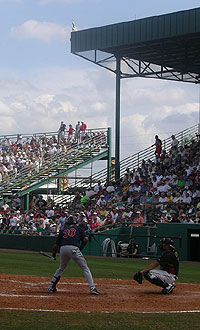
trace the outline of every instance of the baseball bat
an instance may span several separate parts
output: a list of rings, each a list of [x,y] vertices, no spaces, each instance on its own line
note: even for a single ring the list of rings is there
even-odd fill
[[[55,260],[57,259],[53,257],[47,253],[43,251],[38,252],[42,255],[47,257],[51,259],[51,260]]]

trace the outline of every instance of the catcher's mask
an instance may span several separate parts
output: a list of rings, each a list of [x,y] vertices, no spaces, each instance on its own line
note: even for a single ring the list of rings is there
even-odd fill
[[[75,217],[71,216],[70,215],[67,219],[66,223],[67,225],[71,225],[76,224],[76,220]]]
[[[163,248],[163,244],[165,244],[169,245],[169,247],[173,250],[175,248],[175,244],[173,240],[170,238],[162,238],[160,241],[159,246],[160,250],[164,250]]]

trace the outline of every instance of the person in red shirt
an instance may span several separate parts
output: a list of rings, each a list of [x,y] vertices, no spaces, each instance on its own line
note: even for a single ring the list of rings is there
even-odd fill
[[[69,124],[68,137],[68,138],[69,143],[72,139],[73,133],[75,131],[71,124]]]
[[[131,226],[142,226],[144,223],[144,219],[141,215],[141,212],[139,211],[136,212],[136,217],[134,218],[132,223]]]
[[[155,137],[155,148],[156,146],[155,153],[156,155],[160,156],[162,151],[162,143],[161,138],[160,140],[157,134]]]
[[[93,214],[93,220],[91,224],[90,225],[90,229],[93,231],[98,231],[100,227],[100,222],[98,221],[99,219],[99,217],[97,217],[97,213],[95,211]]]
[[[80,130],[83,132],[86,130],[87,126],[82,120],[81,122],[81,126]]]

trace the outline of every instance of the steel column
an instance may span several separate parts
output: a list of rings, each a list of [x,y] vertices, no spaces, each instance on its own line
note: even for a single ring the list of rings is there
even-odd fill
[[[109,127],[107,133],[107,140],[108,150],[107,165],[107,179],[110,180],[111,176],[111,127]]]
[[[24,208],[28,213],[29,211],[29,191],[24,197]]]
[[[122,58],[118,57],[116,59],[116,108],[115,127],[115,180],[118,180],[120,177],[120,90],[121,68],[121,59]]]

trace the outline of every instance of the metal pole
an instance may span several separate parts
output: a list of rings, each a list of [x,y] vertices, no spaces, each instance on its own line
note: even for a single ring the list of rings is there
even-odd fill
[[[28,213],[29,211],[29,193],[28,193],[24,196],[25,200],[25,209]]]
[[[200,133],[200,84],[198,85],[199,89],[199,116],[198,129],[198,136]]]
[[[111,129],[109,126],[107,133],[107,139],[108,151],[107,166],[107,178],[110,182],[111,176]]]
[[[122,58],[118,57],[116,59],[116,109],[115,128],[115,180],[118,180],[120,177],[120,83],[121,73],[120,69],[121,63],[121,59]]]

